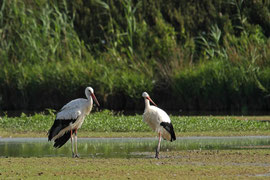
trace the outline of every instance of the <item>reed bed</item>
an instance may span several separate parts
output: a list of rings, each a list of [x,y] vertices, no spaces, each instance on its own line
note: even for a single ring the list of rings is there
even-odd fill
[[[269,35],[269,3],[265,1],[252,1],[248,2],[233,0],[225,0],[198,2],[180,1],[136,1],[128,0],[122,1],[100,0],[88,2],[52,1],[14,1],[2,0],[0,6],[0,110],[43,110],[47,108],[59,109],[63,104],[74,98],[82,97],[84,88],[90,85],[94,88],[103,107],[116,110],[136,110],[141,109],[141,93],[146,90],[161,106],[171,110],[188,110],[203,111],[207,110],[222,111],[236,111],[246,114],[253,111],[266,111],[270,105],[269,96],[270,81],[269,64],[270,54],[268,50],[270,46]]]

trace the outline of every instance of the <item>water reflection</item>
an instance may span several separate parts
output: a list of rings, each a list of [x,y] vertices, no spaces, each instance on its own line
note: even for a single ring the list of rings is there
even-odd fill
[[[78,138],[78,149],[81,157],[91,157],[96,158],[100,157],[107,158],[128,158],[133,157],[154,156],[154,153],[157,142],[157,138]],[[164,141],[162,143],[161,151],[172,151],[208,149],[211,150],[225,149],[260,148],[270,148],[270,136],[246,136],[244,137],[185,137],[179,138],[175,141],[173,143]],[[45,157],[56,156],[71,157],[71,146],[70,142],[63,146],[62,148],[58,149],[53,148],[53,144],[45,138],[0,138],[0,157]]]

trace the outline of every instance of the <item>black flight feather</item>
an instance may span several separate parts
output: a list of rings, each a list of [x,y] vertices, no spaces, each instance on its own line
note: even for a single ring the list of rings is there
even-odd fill
[[[72,119],[68,120],[64,119],[56,119],[54,122],[54,123],[48,132],[48,141],[51,141],[53,137],[55,137],[60,131],[76,121],[76,119]],[[70,133],[69,131],[69,135],[70,137]],[[62,135],[65,136],[65,135],[66,134]]]
[[[55,148],[59,148],[63,146],[70,138],[71,135],[71,131],[66,131],[64,135],[56,139],[55,140],[54,146]],[[75,131],[72,132],[73,134],[74,132]]]
[[[161,122],[160,125],[164,127],[164,129],[168,131],[170,133],[171,137],[171,142],[175,140],[176,140],[176,138],[173,126],[171,123],[165,122]]]

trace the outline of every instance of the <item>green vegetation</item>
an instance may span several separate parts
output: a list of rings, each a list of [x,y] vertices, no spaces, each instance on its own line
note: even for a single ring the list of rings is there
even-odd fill
[[[244,117],[232,117],[228,116],[226,117],[204,116],[170,116],[175,129],[177,136],[198,135],[266,135],[270,134],[270,122],[259,121],[254,118],[245,119]],[[95,136],[100,137],[116,137],[126,136],[132,137],[153,136],[154,134],[150,128],[142,121],[142,115],[129,116],[125,116],[121,114],[115,115],[110,111],[105,111],[93,113],[86,117],[83,125],[80,130],[80,137],[84,136],[91,137]],[[32,116],[27,116],[23,114],[19,117],[11,117],[5,116],[0,119],[0,129],[2,129],[2,133],[0,135],[5,136],[20,136],[17,134],[22,134],[21,136],[44,136],[53,123],[55,116],[50,110],[50,115],[40,114],[36,114]],[[270,117],[266,117],[262,120],[268,120]]]
[[[216,110],[239,111],[245,114],[254,110],[267,110],[270,106],[270,102],[268,97],[270,86],[270,40],[270,1],[216,0],[191,1],[187,0],[173,0],[169,2],[165,0],[131,0],[117,1],[113,0],[71,1],[62,0],[58,1],[36,1],[32,0],[14,1],[2,0],[0,6],[0,110],[24,109],[41,110],[48,108],[58,109],[69,100],[79,97],[83,97],[84,88],[90,85],[94,88],[103,108],[119,110],[141,109],[141,96],[142,91],[148,91],[155,101],[170,110]]]
[[[167,152],[162,152],[164,157],[158,160],[151,158],[131,158],[127,159],[115,158],[82,158],[78,159],[62,157],[25,158],[1,158],[0,165],[0,178],[3,179],[75,179],[157,179],[180,179],[216,179],[220,177],[223,179],[249,179],[259,178],[256,176],[261,176],[260,179],[268,179],[269,169],[268,165],[269,161],[269,150],[257,149],[259,150],[238,150],[202,151],[189,151]]]

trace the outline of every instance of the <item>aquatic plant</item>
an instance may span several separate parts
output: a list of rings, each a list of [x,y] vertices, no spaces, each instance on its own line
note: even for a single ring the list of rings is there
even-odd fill
[[[171,120],[173,124],[175,131],[179,133],[182,132],[234,132],[257,131],[269,131],[270,127],[270,123],[253,120],[240,120],[234,117],[227,116],[223,117],[207,116],[171,116]],[[106,110],[103,111],[92,113],[88,116],[86,118],[82,127],[80,131],[91,132],[153,132],[142,120],[142,115],[132,115],[115,114],[111,111]],[[32,115],[28,116],[24,113],[17,117],[13,117],[3,116],[0,120],[0,128],[7,130],[5,131],[24,132],[47,132],[51,126],[55,118],[54,111],[49,111],[49,114],[39,113]]]

